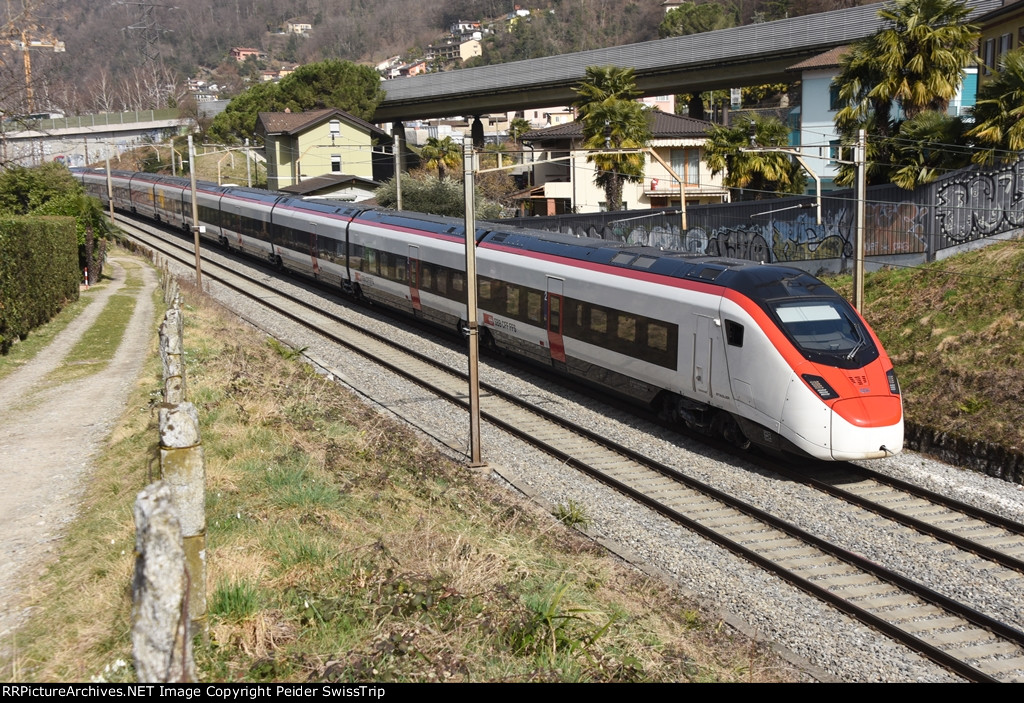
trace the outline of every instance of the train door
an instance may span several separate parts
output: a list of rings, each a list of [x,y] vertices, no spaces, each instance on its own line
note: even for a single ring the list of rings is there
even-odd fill
[[[309,248],[311,259],[312,272],[314,277],[319,278],[321,273],[320,269],[317,232],[317,223],[309,223]]]
[[[713,318],[702,314],[695,313],[693,360],[693,390],[700,396],[710,397],[711,366],[712,358],[711,350],[712,342],[711,337],[713,326]]]
[[[408,276],[410,292],[409,299],[411,300],[414,312],[421,312],[421,305],[419,289],[419,268],[420,264],[419,259],[419,247],[414,245],[409,245],[408,270]]]
[[[563,280],[557,278],[547,277],[547,318],[546,323],[548,344],[553,364],[564,364],[566,360],[563,336],[562,335],[564,311]]]

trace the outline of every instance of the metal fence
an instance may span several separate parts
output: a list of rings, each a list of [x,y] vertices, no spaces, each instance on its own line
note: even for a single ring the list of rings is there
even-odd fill
[[[550,217],[517,218],[504,221],[511,224],[684,251],[698,255],[727,256],[765,262],[842,261],[852,257],[855,233],[856,198],[852,189],[823,194],[821,224],[817,224],[813,197],[805,196],[688,207],[686,230],[681,230],[679,209],[650,210]],[[998,234],[1016,231],[1024,227],[1024,159],[1011,164],[991,169],[970,168],[951,173],[934,182],[910,192],[891,185],[868,188],[866,200],[865,252],[868,257],[895,257],[907,255],[930,261],[941,251]]]

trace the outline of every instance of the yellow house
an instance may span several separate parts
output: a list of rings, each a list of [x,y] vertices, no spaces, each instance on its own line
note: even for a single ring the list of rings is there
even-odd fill
[[[255,133],[264,139],[268,178],[268,190],[279,190],[319,176],[338,175],[354,176],[367,181],[381,181],[381,166],[386,168],[390,159],[374,156],[372,147],[376,144],[391,144],[391,137],[381,129],[340,109],[325,109],[299,113],[285,112],[260,112]]]
[[[981,25],[981,35],[978,54],[983,59],[979,78],[979,86],[983,84],[987,78],[997,71],[1001,57],[1008,52],[1024,45],[1024,0],[1004,0],[1001,7],[977,18],[975,22]]]

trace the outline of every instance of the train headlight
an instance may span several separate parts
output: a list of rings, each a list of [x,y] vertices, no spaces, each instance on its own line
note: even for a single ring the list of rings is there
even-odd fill
[[[886,374],[890,392],[895,395],[899,395],[901,394],[899,385],[894,370],[890,369]]]
[[[809,386],[824,400],[831,400],[841,397],[830,386],[824,379],[818,376],[803,373],[802,377]]]

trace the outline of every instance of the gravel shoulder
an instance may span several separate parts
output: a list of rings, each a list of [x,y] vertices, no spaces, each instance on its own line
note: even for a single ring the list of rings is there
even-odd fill
[[[0,649],[6,649],[11,635],[27,614],[23,601],[51,557],[67,524],[74,516],[79,494],[92,469],[92,461],[122,414],[128,394],[138,379],[155,335],[152,292],[156,284],[156,272],[140,259],[119,254],[108,260],[106,272],[110,282],[88,294],[94,298],[78,317],[26,365],[0,382],[0,479],[4,488],[0,495]],[[137,269],[144,285],[133,291],[137,298],[134,312],[113,359],[104,370],[88,377],[54,386],[45,385],[46,376],[63,364],[65,356],[97,318],[111,296],[124,290],[128,268]]]

